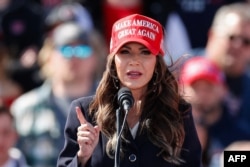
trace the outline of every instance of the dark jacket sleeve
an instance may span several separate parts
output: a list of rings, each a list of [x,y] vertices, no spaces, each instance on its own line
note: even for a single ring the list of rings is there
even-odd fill
[[[76,106],[80,107],[87,120],[89,119],[88,114],[85,114],[88,112],[88,108],[89,104],[92,99],[92,97],[85,97],[87,98],[83,98],[75,100],[71,103],[69,110],[69,112],[65,126],[64,133],[65,141],[64,146],[62,150],[59,155],[57,163],[57,167],[78,167],[77,155],[78,149],[79,151],[79,146],[77,142],[77,129],[80,125],[80,123],[77,117],[75,109]]]
[[[187,162],[185,163],[184,163],[183,167],[202,167],[201,158],[202,160],[202,151],[200,142],[198,138],[197,132],[195,126],[192,114],[192,109],[190,105],[189,106],[187,110],[185,110],[184,117],[184,122],[185,136],[184,145],[183,143],[182,158]]]

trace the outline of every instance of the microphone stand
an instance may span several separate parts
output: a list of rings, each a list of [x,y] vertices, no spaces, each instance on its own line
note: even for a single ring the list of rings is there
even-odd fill
[[[119,135],[121,130],[120,115],[121,112],[120,109],[121,111],[120,106],[116,111],[116,117],[117,123],[116,121],[117,135],[117,142],[115,154],[115,167],[119,167],[120,165],[120,137]]]
[[[121,107],[122,105],[122,110],[120,106],[116,111],[116,118],[117,140],[115,154],[114,166],[117,167],[121,166],[120,165],[120,149],[121,141],[120,141],[122,134],[122,132],[124,128],[126,123],[126,119],[128,114],[128,112],[131,106],[133,105],[134,101],[131,91],[128,88],[124,87],[118,91],[118,102]],[[120,121],[122,120],[121,117],[121,110],[125,111],[124,112],[124,117],[122,123],[122,125]]]

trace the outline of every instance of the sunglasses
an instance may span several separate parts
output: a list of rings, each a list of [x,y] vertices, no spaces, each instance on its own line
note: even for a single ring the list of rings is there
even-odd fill
[[[63,57],[69,59],[73,57],[73,56],[79,58],[84,59],[90,57],[92,55],[93,51],[91,47],[87,45],[75,45],[77,46],[63,45],[65,46],[58,47],[58,49],[61,53]]]
[[[230,35],[229,38],[230,41],[233,42],[241,42],[242,45],[248,47],[246,46],[250,46],[250,38],[248,38],[241,36],[234,35]]]

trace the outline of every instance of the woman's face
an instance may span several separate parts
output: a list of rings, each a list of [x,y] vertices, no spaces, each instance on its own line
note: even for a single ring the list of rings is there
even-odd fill
[[[134,43],[128,43],[124,45],[120,48],[115,56],[115,63],[118,77],[121,83],[121,86],[123,86],[127,87],[133,91],[134,90],[146,90],[147,86],[153,75],[156,63],[156,56],[152,54],[148,48],[141,44],[133,42]]]

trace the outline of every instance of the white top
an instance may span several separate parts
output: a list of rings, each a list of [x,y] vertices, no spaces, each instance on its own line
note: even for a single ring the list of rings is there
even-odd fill
[[[15,148],[11,148],[9,151],[9,155],[10,157],[8,161],[4,164],[1,166],[0,167],[28,167],[28,164],[27,166],[26,161],[23,155],[19,149]]]
[[[130,131],[134,139],[135,139],[137,131],[139,126],[139,122],[137,122],[133,128],[130,128]]]

